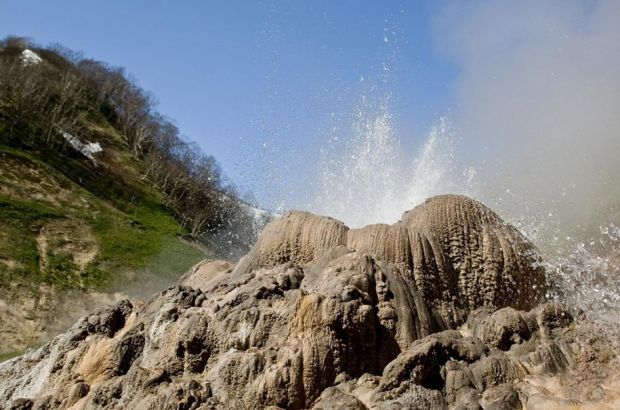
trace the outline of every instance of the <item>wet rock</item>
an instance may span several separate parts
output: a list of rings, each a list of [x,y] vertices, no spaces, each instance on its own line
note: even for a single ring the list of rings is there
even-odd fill
[[[556,374],[565,370],[569,367],[569,361],[566,355],[554,341],[542,341],[535,346],[534,350],[526,354],[522,355],[520,362],[523,367],[531,374]]]
[[[486,343],[502,350],[508,350],[514,344],[518,344],[529,339],[532,334],[536,329],[534,324],[526,319],[522,313],[510,307],[505,307],[489,315],[484,316],[480,314],[476,315],[476,319],[469,320],[468,324],[474,336],[479,338]]]
[[[406,272],[412,268],[412,258],[408,232],[406,227],[401,224],[388,225],[384,224],[377,224],[373,225],[369,225],[360,229],[350,229],[347,234],[347,247],[361,253],[370,255],[376,259],[392,263],[398,267],[401,272]]]
[[[34,404],[32,400],[23,398],[21,398],[13,401],[8,409],[11,410],[30,410],[32,409]]]
[[[470,367],[474,383],[478,390],[483,391],[491,387],[497,386],[506,383],[510,383],[518,379],[522,375],[513,361],[503,352],[495,352],[482,358],[471,365]]]
[[[367,408],[362,402],[353,395],[344,392],[336,387],[330,387],[325,389],[317,401],[312,408],[314,410],[342,409],[351,410],[366,410]]]
[[[468,362],[476,361],[485,353],[487,348],[478,339],[470,337],[463,337],[459,331],[445,331],[427,337],[416,342],[406,351],[401,354],[385,368],[379,390],[384,391],[397,388],[402,382],[409,381],[430,389],[443,389],[445,382],[441,374],[443,365],[449,360],[462,360]]]
[[[511,384],[503,384],[498,386],[485,390],[480,401],[480,404],[484,410],[519,410],[523,408],[518,393]]]
[[[142,326],[134,329],[122,338],[116,347],[114,353],[114,361],[116,364],[116,370],[115,371],[116,375],[125,375],[132,365],[142,353],[145,342],[145,337]]]
[[[556,329],[565,328],[573,322],[573,316],[565,306],[558,303],[546,303],[536,308],[533,313],[536,315],[536,320],[539,327],[544,334],[548,336]]]
[[[346,245],[346,237],[348,228],[342,223],[334,219],[297,211],[287,213],[283,216],[271,222],[265,227],[256,244],[250,252],[251,258],[248,270],[254,270],[265,267],[274,267],[289,262],[301,265],[307,264],[315,260],[325,251],[337,245]]]
[[[413,259],[413,271],[418,287],[426,300],[437,301],[434,305],[440,312],[448,328],[460,325],[467,316],[468,312],[485,305],[494,308],[510,306],[520,309],[531,309],[543,298],[546,286],[544,271],[539,265],[540,257],[532,245],[515,228],[504,223],[497,214],[478,202],[460,195],[441,195],[429,199],[421,205],[403,214],[402,223],[408,227]]]
[[[219,260],[213,261],[205,261],[200,262],[192,268],[179,279],[178,284],[204,290],[209,289],[211,281],[226,278],[226,273],[230,273],[234,266],[231,262]]]

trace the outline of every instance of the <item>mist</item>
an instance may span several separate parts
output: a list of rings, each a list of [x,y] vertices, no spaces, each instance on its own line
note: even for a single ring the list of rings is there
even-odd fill
[[[451,2],[445,5],[432,22],[437,50],[456,65],[460,72],[456,92],[456,106],[451,118],[462,145],[460,151],[463,162],[476,168],[477,195],[512,219],[524,216],[546,221],[547,233],[588,234],[600,226],[619,222],[620,185],[617,180],[620,175],[620,44],[620,3],[616,1],[532,1],[522,2],[501,1]]]

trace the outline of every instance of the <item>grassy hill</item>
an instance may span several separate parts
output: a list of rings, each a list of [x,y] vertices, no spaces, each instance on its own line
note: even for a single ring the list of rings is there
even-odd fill
[[[157,192],[139,181],[140,164],[130,160],[126,149],[107,134],[100,133],[97,140],[104,148],[97,168],[88,159],[73,157],[68,153],[34,151],[10,146],[11,136],[0,128],[0,276],[2,284],[13,283],[37,287],[41,282],[64,289],[121,286],[124,280],[134,279],[141,273],[156,272],[174,277],[205,256],[201,250],[181,239],[186,232],[174,218]]]
[[[0,300],[13,308],[8,310],[0,308],[0,332],[2,336],[0,355],[20,351],[53,335],[72,319],[88,310],[89,306],[67,313],[72,297],[84,298],[95,292],[112,293],[118,290],[129,290],[127,296],[144,296],[160,285],[168,284],[198,261],[212,255],[181,238],[186,232],[168,211],[156,193],[149,193],[145,186],[128,182],[123,185],[125,194],[136,193],[131,197],[105,195],[109,189],[115,190],[114,174],[102,167],[94,171],[80,159],[66,157],[61,166],[55,162],[61,160],[60,155],[17,149],[7,144],[3,133],[0,144]],[[106,303],[114,299],[104,298],[100,302]]]
[[[222,233],[235,223],[247,226],[239,217],[240,203],[232,191],[224,186],[213,158],[195,151],[194,146],[179,137],[175,127],[152,109],[146,94],[125,77],[122,70],[72,56],[68,52],[36,47],[20,39],[9,39],[0,42],[0,359],[40,342],[62,329],[65,317],[72,319],[97,305],[129,294],[145,296],[166,284],[173,283],[179,275],[200,260],[214,256],[214,247],[198,239]],[[91,152],[82,148],[88,145],[97,148]]]

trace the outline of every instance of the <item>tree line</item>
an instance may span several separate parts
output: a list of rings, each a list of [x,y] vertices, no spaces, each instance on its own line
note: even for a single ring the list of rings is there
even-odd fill
[[[135,80],[125,73],[124,69],[91,59],[60,46],[39,47],[24,38],[8,37],[0,41],[0,118],[10,135],[19,135],[23,143],[58,148],[66,144],[58,130],[79,134],[86,131],[89,120],[103,116],[119,133],[131,152],[132,157],[144,164],[144,179],[157,186],[164,195],[167,204],[182,225],[195,237],[213,234],[228,236],[230,242],[253,240],[256,221],[246,205],[239,197],[233,186],[225,181],[215,159],[201,151],[197,145],[182,137],[174,123],[157,111],[154,98],[136,84]],[[42,62],[36,63],[25,61],[23,53],[27,48],[42,57]]]

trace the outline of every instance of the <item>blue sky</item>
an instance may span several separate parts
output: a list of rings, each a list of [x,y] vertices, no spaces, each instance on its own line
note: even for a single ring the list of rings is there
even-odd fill
[[[227,177],[242,188],[256,184],[257,179],[268,178],[267,162],[277,161],[277,156],[298,156],[307,166],[293,166],[283,173],[288,185],[299,183],[316,159],[326,129],[333,127],[334,117],[347,118],[365,94],[390,95],[391,112],[397,119],[397,131],[404,145],[418,145],[437,117],[448,113],[453,103],[453,86],[457,73],[456,67],[435,53],[429,22],[436,10],[436,2],[318,1],[296,2],[272,1],[107,1],[103,2],[67,1],[0,0],[0,35],[26,36],[43,45],[57,43],[82,52],[88,57],[125,67],[143,88],[153,93],[159,103],[159,110],[176,121],[182,133],[218,159]],[[270,151],[264,156],[257,154],[261,151]],[[258,198],[264,200],[262,192],[257,192]]]

